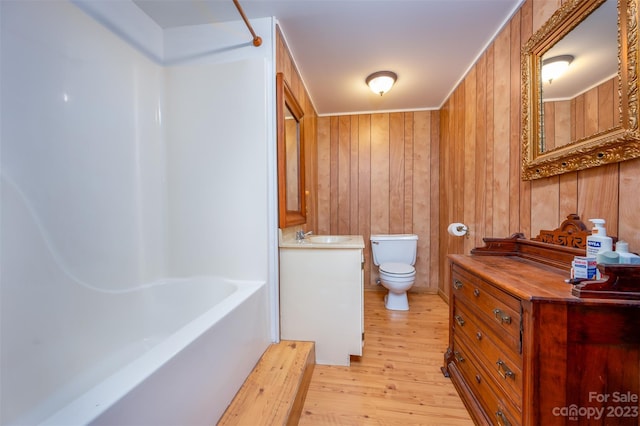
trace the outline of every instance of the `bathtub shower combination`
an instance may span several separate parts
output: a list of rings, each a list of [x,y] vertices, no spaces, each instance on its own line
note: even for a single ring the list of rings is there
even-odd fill
[[[274,20],[266,18],[252,23],[264,40],[260,49],[247,44],[244,22],[163,30],[129,1],[0,1],[2,115],[1,140],[0,363],[0,425],[214,425],[276,334],[277,305],[273,287],[277,285],[277,259],[273,114],[270,106]]]

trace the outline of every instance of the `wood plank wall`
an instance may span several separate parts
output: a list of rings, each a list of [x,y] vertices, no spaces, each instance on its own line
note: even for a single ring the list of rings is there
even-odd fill
[[[438,167],[439,113],[426,111],[405,113],[366,114],[318,118],[279,27],[276,34],[276,72],[283,72],[286,80],[305,111],[305,160],[308,216],[304,230],[320,234],[362,234],[365,240],[365,287],[372,289],[382,289],[376,284],[377,270],[372,263],[369,236],[373,233],[416,233],[419,237],[418,258],[416,263],[417,275],[413,291],[436,292],[439,284],[438,251]]]
[[[606,219],[609,233],[627,241],[633,251],[640,251],[640,198],[636,195],[640,184],[640,159],[590,169],[532,181],[520,181],[521,153],[520,149],[521,113],[520,72],[520,49],[532,35],[560,5],[560,1],[527,0],[497,36],[444,105],[441,111],[440,166],[441,175],[440,184],[440,291],[447,298],[449,274],[446,256],[450,253],[468,253],[471,248],[482,244],[483,236],[505,237],[515,232],[524,232],[527,237],[537,236],[540,229],[555,229],[569,213],[578,213],[585,222],[590,218],[599,217]],[[470,238],[455,238],[447,234],[446,225],[451,222],[463,222],[471,228]]]
[[[373,234],[414,233],[419,236],[416,266],[416,281],[411,291],[420,292],[436,292],[438,288],[438,256],[439,162],[438,142],[439,138],[439,111],[417,111],[409,112],[329,116],[318,117],[318,136],[317,143],[318,165],[318,218],[317,231],[321,234],[360,234],[365,238],[365,289],[383,289],[376,285],[377,269],[372,262],[369,236]]]
[[[305,189],[307,193],[306,205],[307,209],[307,223],[302,228],[306,231],[312,230],[314,233],[317,228],[317,192],[316,188],[318,187],[316,166],[317,162],[317,151],[316,147],[317,135],[317,113],[312,103],[280,28],[276,26],[276,72],[282,72],[286,81],[304,112],[305,172]]]

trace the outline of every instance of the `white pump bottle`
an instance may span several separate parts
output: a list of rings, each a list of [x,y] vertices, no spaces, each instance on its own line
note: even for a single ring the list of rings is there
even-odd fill
[[[592,231],[592,235],[587,236],[587,243],[586,254],[590,257],[596,257],[599,252],[611,251],[613,246],[611,237],[607,236],[605,226],[604,228],[605,220],[603,219],[589,219],[594,225]]]

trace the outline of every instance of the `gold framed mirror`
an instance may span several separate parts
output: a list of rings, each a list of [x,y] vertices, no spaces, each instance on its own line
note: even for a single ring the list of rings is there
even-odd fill
[[[522,51],[522,180],[536,179],[640,157],[640,133],[638,127],[639,110],[638,99],[638,0],[570,0],[563,4],[529,40]],[[542,65],[562,56],[570,56],[571,63],[566,74],[543,82]]]
[[[276,78],[277,161],[278,167],[278,193],[279,227],[283,228],[306,223],[304,144],[304,112],[285,80],[282,73],[277,73]]]

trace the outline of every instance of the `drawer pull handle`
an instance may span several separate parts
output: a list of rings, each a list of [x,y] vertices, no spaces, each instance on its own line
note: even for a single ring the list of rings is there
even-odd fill
[[[463,283],[460,280],[454,279],[453,285],[454,289],[458,290],[462,288],[463,287]]]
[[[454,355],[455,359],[459,362],[464,362],[465,360],[463,356],[458,351],[454,351]]]
[[[504,324],[511,324],[511,317],[498,308],[497,308],[493,310],[493,312],[497,320]]]
[[[459,315],[455,315],[455,317],[454,317],[456,321],[460,326],[464,326],[465,322],[465,320]]]
[[[477,340],[481,340],[483,336],[481,332],[479,331],[477,331],[476,336]]]
[[[502,378],[506,379],[509,378],[515,380],[515,373],[509,369],[507,365],[502,360],[498,359],[497,363],[498,367],[498,372]]]
[[[474,296],[478,297],[480,296],[480,292],[479,289],[475,288],[473,292]]]
[[[481,377],[480,375],[476,375],[475,378],[478,384],[482,383],[481,382]]]
[[[511,424],[508,420],[506,416],[502,411],[503,410],[498,409],[495,414],[496,416],[498,425],[503,426],[511,426]]]

